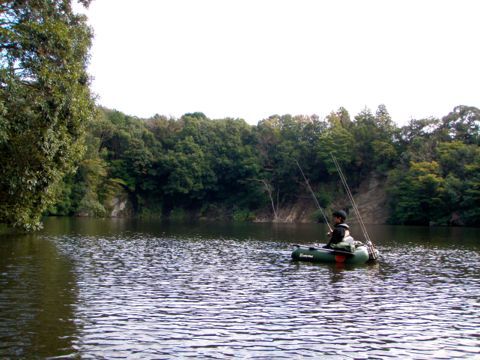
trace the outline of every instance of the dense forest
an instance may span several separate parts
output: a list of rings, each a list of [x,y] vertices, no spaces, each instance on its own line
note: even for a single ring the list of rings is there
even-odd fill
[[[412,120],[402,128],[393,123],[385,106],[380,105],[375,113],[367,108],[352,118],[346,109],[341,108],[322,119],[316,116],[274,115],[251,126],[241,119],[209,119],[202,113],[191,113],[175,119],[157,115],[145,120],[95,106],[86,69],[92,36],[86,17],[73,12],[71,0],[25,1],[9,1],[0,3],[0,224],[30,230],[40,228],[42,215],[113,216],[118,203],[124,204],[123,214],[134,216],[193,217],[225,218],[244,221],[254,219],[261,213],[268,213],[271,220],[280,222],[279,209],[296,202],[307,193],[297,162],[302,165],[323,208],[331,210],[338,198],[344,195],[330,154],[334,154],[347,174],[354,193],[364,180],[376,176],[386,184],[389,202],[388,217],[391,224],[442,224],[480,226],[480,109],[459,105],[441,119]],[[78,0],[85,7],[91,0]]]
[[[85,16],[74,13],[69,0],[29,1],[6,0],[0,2],[0,223],[32,231],[40,226],[40,216],[56,199],[65,175],[75,170],[77,164],[83,157],[85,126],[95,115],[95,108],[89,87],[89,79],[86,68],[92,35]],[[85,7],[91,0],[79,0]]]
[[[367,108],[352,118],[344,107],[322,119],[314,116],[272,116],[252,126],[240,119],[209,119],[202,113],[185,114],[179,120],[156,115],[148,119],[134,118],[117,111],[101,108],[88,126],[86,138],[87,150],[75,173],[65,178],[59,202],[48,211],[52,215],[76,215],[105,216],[111,212],[112,198],[127,197],[135,216],[175,216],[220,217],[238,220],[252,220],[260,211],[270,211],[272,220],[276,220],[276,210],[306,194],[305,184],[295,161],[301,164],[322,206],[328,209],[336,197],[344,195],[330,153],[338,159],[354,191],[360,182],[371,176],[379,176],[386,182],[389,199],[389,223],[396,224],[480,225],[480,109],[461,105],[441,119],[411,120],[407,126],[396,127],[385,106],[380,105],[374,114]]]

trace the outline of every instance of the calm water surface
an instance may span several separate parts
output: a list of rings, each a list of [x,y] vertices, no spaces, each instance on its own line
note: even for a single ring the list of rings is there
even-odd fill
[[[71,358],[94,359],[134,358],[141,359],[188,358],[254,358],[275,359],[308,358],[404,358],[425,359],[480,358],[480,229],[396,227],[381,226],[369,227],[370,235],[382,253],[381,261],[374,265],[351,267],[291,262],[290,255],[294,243],[307,244],[324,240],[326,229],[321,225],[280,225],[262,224],[230,225],[210,223],[184,225],[119,220],[49,219],[42,233],[31,235],[0,235],[0,358]]]

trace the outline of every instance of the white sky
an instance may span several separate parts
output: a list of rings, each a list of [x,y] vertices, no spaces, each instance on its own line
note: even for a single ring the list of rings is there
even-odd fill
[[[99,104],[139,117],[150,117],[157,113],[178,118],[185,113],[199,111],[213,119],[227,117],[242,118],[252,124],[273,114],[318,115],[322,118],[342,105],[348,110],[352,118],[366,106],[374,112],[379,104],[385,104],[395,123],[402,125],[412,118],[443,117],[457,105],[480,106],[480,20],[480,0],[159,0],[93,0],[87,14],[95,33],[89,70],[93,78],[92,87]]]

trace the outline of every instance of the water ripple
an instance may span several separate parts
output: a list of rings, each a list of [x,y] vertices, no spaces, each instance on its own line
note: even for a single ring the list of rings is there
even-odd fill
[[[224,228],[222,237],[190,229],[180,236],[170,232],[117,231],[109,233],[100,226],[96,235],[63,233],[17,242],[0,242],[0,357],[7,358],[47,357],[92,359],[139,358],[143,359],[174,358],[227,358],[283,359],[300,358],[364,359],[427,359],[478,358],[480,346],[480,248],[475,244],[471,246],[423,242],[414,246],[410,241],[385,241],[379,245],[382,255],[381,261],[374,265],[351,267],[293,262],[289,259],[293,243],[284,238],[296,232],[292,229],[285,236],[279,229],[270,237],[263,234],[252,236],[246,231],[240,237],[232,236]]]
[[[478,299],[480,295],[478,267],[480,260],[477,252],[427,251],[416,248],[384,248],[381,264],[354,268],[339,268],[327,265],[300,264],[289,261],[290,245],[283,243],[251,240],[186,238],[154,238],[137,235],[130,238],[71,238],[57,239],[58,246],[74,261],[78,279],[79,299],[76,305],[75,316],[80,333],[75,343],[76,350],[87,357],[201,357],[298,358],[323,356],[335,358],[466,358],[478,356],[479,339],[475,332],[480,326]]]

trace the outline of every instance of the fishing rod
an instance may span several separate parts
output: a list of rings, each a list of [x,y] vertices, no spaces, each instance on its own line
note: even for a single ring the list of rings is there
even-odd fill
[[[326,223],[331,233],[333,230],[330,225],[327,217],[323,209],[320,205],[317,198],[310,185],[308,180],[303,171],[298,161],[296,159],[295,161],[298,167],[311,194]]]
[[[342,170],[341,169],[339,164],[332,152],[330,154],[338,172],[343,185],[351,203],[364,236],[366,241],[367,246],[369,251],[369,255],[371,259],[376,260],[378,257],[378,253],[373,244],[368,233],[365,225],[361,216],[357,205],[354,199]]]

